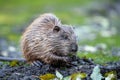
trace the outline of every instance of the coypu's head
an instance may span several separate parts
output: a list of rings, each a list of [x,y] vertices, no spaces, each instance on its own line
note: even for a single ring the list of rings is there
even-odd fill
[[[51,45],[51,49],[50,51],[54,54],[60,56],[67,56],[73,54],[73,55],[77,52],[78,46],[76,40],[76,36],[73,30],[73,27],[69,25],[65,25],[61,24],[60,20],[54,15],[49,13],[47,14],[45,14],[41,16],[41,24],[42,22],[41,26],[45,26],[43,27],[47,29],[46,32],[46,38],[47,38],[46,42],[49,42],[50,47]],[[45,33],[45,30],[44,31]]]
[[[53,52],[56,54],[60,56],[61,56],[75,55],[76,51],[77,53],[78,46],[76,40],[76,35],[75,35],[72,27],[68,25],[63,25],[59,26],[54,26],[53,32],[54,34],[54,38],[53,38],[55,41],[54,40],[55,44],[57,43],[57,45],[55,45],[55,48],[56,52]]]
[[[53,35],[52,40],[54,41],[50,44],[54,45],[54,49],[53,52],[55,55],[62,56],[75,55],[76,51],[77,53],[78,46],[76,40],[76,35],[75,35],[72,27],[68,25],[63,25],[59,26],[54,26],[53,31],[52,37]]]
[[[45,15],[40,18],[44,18],[42,19],[42,23],[43,23],[45,24],[41,24],[47,27],[46,34],[46,42],[49,42],[49,46],[51,46],[51,51],[50,49],[51,53],[52,53],[58,56],[67,56],[73,54],[74,56],[77,51],[78,47],[76,40],[76,36],[73,30],[72,26],[68,25],[65,25],[61,24],[60,20],[54,15],[52,14],[45,14],[47,15],[43,14]]]

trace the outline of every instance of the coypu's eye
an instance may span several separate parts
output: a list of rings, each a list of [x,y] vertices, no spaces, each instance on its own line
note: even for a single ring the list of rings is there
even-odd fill
[[[55,32],[59,32],[60,31],[60,27],[59,26],[55,26],[53,30]]]
[[[68,40],[68,36],[66,35],[62,35],[62,38],[66,40],[67,38]]]

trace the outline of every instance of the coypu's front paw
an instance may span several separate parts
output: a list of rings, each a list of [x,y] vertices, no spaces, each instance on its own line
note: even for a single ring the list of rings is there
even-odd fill
[[[66,65],[69,65],[71,61],[72,60],[68,57],[65,57],[64,62],[65,60]]]

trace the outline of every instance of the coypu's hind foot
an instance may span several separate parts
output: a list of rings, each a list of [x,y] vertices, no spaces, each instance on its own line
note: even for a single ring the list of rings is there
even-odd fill
[[[34,61],[32,64],[33,66],[42,67],[43,63],[42,62],[37,60],[38,61]]]

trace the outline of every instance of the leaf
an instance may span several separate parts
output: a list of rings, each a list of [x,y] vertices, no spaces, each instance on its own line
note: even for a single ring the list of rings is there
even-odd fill
[[[12,67],[13,67],[18,65],[18,61],[16,60],[12,60],[14,61],[11,61],[9,65]]]
[[[71,76],[66,76],[68,77],[63,78],[63,80],[71,80]]]
[[[42,80],[54,80],[56,77],[54,74],[48,73],[47,74],[39,76],[39,79]]]
[[[75,73],[71,75],[71,80],[79,80],[83,79],[87,77],[87,74],[85,73]]]
[[[91,75],[92,76],[90,76],[92,80],[102,80],[103,76],[101,75],[99,66],[97,66],[99,65],[95,66]]]
[[[117,75],[116,71],[112,71],[105,73],[105,78],[106,76],[105,80],[117,80]]]
[[[57,78],[59,78],[61,80],[63,79],[63,75],[61,74],[56,70],[56,74]]]

